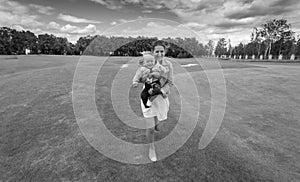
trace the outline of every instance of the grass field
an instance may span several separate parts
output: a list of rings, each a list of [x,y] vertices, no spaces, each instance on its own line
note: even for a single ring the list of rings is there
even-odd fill
[[[288,64],[220,61],[225,76],[227,91],[227,104],[225,116],[221,128],[212,142],[203,150],[198,150],[198,144],[210,112],[210,89],[208,81],[202,68],[198,66],[187,68],[195,81],[200,95],[200,115],[197,126],[192,135],[182,148],[170,156],[160,161],[144,165],[138,165],[124,164],[105,157],[91,146],[81,133],[76,121],[72,105],[72,84],[74,72],[80,57],[72,56],[1,56],[0,62],[0,181],[231,181],[300,181],[300,63]],[[135,143],[145,143],[145,131],[125,126],[114,114],[110,99],[111,82],[120,67],[132,58],[112,57],[97,80],[96,87],[96,102],[99,113],[104,119],[106,125],[114,135],[123,140]],[[176,124],[179,117],[180,106],[178,102],[178,93],[174,87],[170,99],[171,106],[168,118],[161,127],[161,131],[157,135],[156,140],[160,140],[169,134]],[[130,105],[134,112],[141,116],[139,105],[139,89],[130,90]],[[181,59],[176,61],[181,64],[193,63],[193,59]],[[100,57],[91,57],[91,67],[94,61],[105,61]],[[209,66],[212,59],[200,59]],[[219,69],[212,64],[207,71]]]

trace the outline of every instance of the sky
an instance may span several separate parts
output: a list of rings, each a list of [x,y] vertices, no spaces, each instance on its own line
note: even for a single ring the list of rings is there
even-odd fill
[[[250,37],[253,27],[257,27],[269,20],[276,18],[285,18],[292,26],[292,30],[296,32],[296,35],[300,35],[300,0],[160,0],[67,0],[0,0],[0,27],[5,26],[20,30],[29,30],[35,33],[36,35],[46,33],[68,38],[69,41],[75,43],[80,37],[90,35],[125,36],[143,36],[163,38],[170,37],[195,37],[201,42],[205,44],[210,40],[216,41],[220,38],[230,39],[232,45],[236,45],[241,42],[246,43],[250,41]]]

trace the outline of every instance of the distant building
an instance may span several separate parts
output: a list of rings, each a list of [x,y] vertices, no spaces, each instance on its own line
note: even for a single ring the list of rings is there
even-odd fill
[[[31,50],[30,52],[30,49],[25,49],[25,53],[26,55],[30,54]]]

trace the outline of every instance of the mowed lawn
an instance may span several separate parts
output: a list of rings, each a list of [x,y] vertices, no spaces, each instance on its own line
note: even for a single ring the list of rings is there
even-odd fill
[[[72,56],[1,56],[0,62],[0,181],[231,181],[300,181],[300,63],[283,64],[269,63],[249,63],[225,61],[220,62],[226,83],[227,95],[227,104],[224,119],[220,129],[213,141],[203,150],[198,149],[199,141],[209,116],[211,103],[210,85],[203,69],[199,66],[185,68],[192,76],[198,89],[200,101],[200,115],[197,126],[189,139],[177,152],[166,158],[157,162],[143,165],[124,164],[106,157],[91,146],[80,131],[75,118],[72,102],[72,85],[75,69],[80,57]],[[111,101],[111,93],[112,81],[122,65],[133,59],[129,57],[112,57],[107,60],[99,74],[96,84],[96,102],[99,114],[103,118],[107,128],[116,136],[125,141],[135,143],[145,143],[145,131],[127,126],[118,118],[114,112]],[[156,141],[166,137],[174,128],[178,121],[181,108],[178,92],[175,86],[170,97],[171,106],[168,117],[161,127],[161,131],[157,134]],[[130,106],[137,115],[141,116],[139,97],[141,86],[137,89],[131,89],[129,93]],[[212,64],[215,59],[199,59],[207,65],[209,71],[215,71],[219,68]],[[105,57],[87,57],[89,65],[94,66],[96,61],[106,61]],[[175,59],[177,63],[184,65],[194,63],[194,59]],[[130,65],[127,69],[136,70]],[[185,89],[190,89],[188,84]],[[181,74],[175,72],[175,76]]]

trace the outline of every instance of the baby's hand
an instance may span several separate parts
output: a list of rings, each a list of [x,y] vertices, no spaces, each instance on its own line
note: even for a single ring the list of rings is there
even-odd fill
[[[132,85],[133,88],[136,88],[138,85],[137,81],[136,83],[135,81]]]

